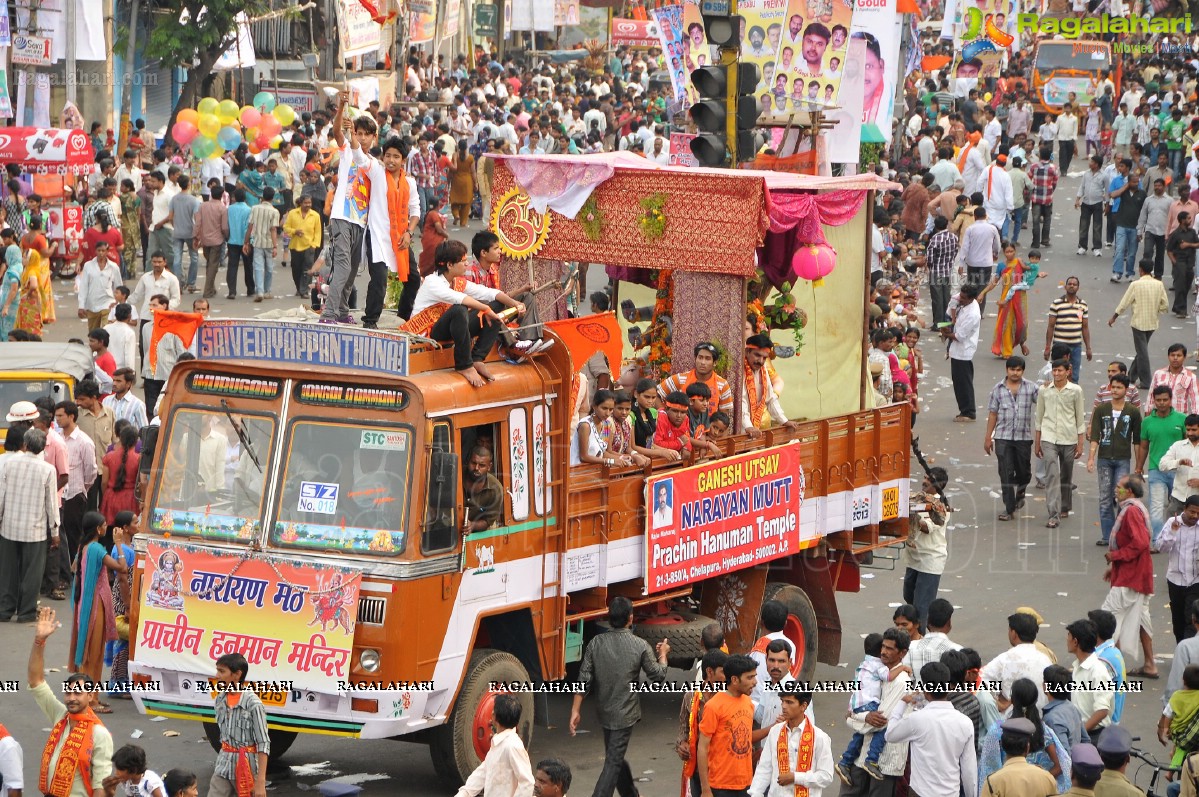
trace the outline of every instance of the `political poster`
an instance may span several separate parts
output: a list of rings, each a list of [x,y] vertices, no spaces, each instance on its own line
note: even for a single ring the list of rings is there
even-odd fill
[[[554,25],[558,27],[578,25],[581,19],[580,10],[580,0],[555,0],[554,5]]]
[[[651,478],[647,483],[645,566],[645,592],[655,591],[689,584],[797,553],[801,548],[800,519],[803,483],[798,441],[785,445],[710,462]]]
[[[461,11],[461,0],[446,0],[446,14],[442,36],[447,39],[451,38],[457,35],[459,30]]]
[[[199,675],[213,673],[215,659],[227,653],[241,652],[249,663],[251,672],[270,672],[272,680],[291,681],[294,688],[335,694],[337,682],[348,680],[357,608],[360,574],[352,569],[299,563],[293,558],[232,555],[191,545],[151,541],[147,545],[138,627],[134,644],[134,661],[143,665]]]
[[[697,168],[701,165],[692,152],[689,143],[696,138],[696,133],[670,132],[670,148],[669,165]]]
[[[370,13],[356,0],[340,0],[337,4],[337,17],[341,46],[341,55],[343,59],[375,52],[379,49],[381,28],[372,18]]]
[[[420,44],[429,42],[434,39],[436,31],[436,0],[410,0],[409,6],[410,12],[409,40],[411,44]]]
[[[861,62],[863,91],[862,96],[861,117],[862,127],[870,129],[870,140],[891,142],[892,124],[900,48],[902,18],[898,12],[898,0],[858,0],[851,28],[851,37],[865,42],[865,54]]]
[[[840,88],[838,103],[840,107],[828,114],[836,125],[823,134],[827,143],[827,156],[830,163],[858,164],[860,160],[860,146],[863,110],[864,78],[864,64],[867,44],[865,39],[852,36],[848,46],[845,71]]]
[[[789,0],[784,16],[778,55],[767,92],[772,96],[769,102],[775,116],[787,115],[795,111],[821,109],[835,104],[845,64],[847,47],[853,15],[853,0]],[[768,101],[759,96],[759,103],[764,109]]]
[[[773,75],[778,55],[787,5],[787,0],[738,0],[737,12],[744,20],[739,60],[743,64],[749,63],[757,66],[761,77],[756,93],[761,98],[768,94],[773,82]]]
[[[691,104],[687,99],[687,91],[690,85],[689,75],[684,58],[683,29],[683,5],[673,4],[654,9],[650,12],[657,25],[665,62],[670,75],[673,100],[681,105],[683,110]]]
[[[954,60],[950,75],[955,79],[982,79],[998,77],[1007,49],[1014,42],[1014,37],[1008,31],[1011,0],[974,0],[968,4],[963,3],[960,12],[960,19],[955,26],[954,39]]]

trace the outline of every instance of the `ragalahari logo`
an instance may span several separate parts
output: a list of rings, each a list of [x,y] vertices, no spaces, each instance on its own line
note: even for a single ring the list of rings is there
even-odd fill
[[[1109,15],[1105,13],[1094,17],[1074,18],[1062,18],[1029,14],[1017,14],[1017,29],[1019,33],[1029,33],[1070,38],[1108,34],[1129,34],[1142,33],[1165,34],[1192,33],[1192,23],[1190,17],[1146,17],[1134,15],[1125,17]]]

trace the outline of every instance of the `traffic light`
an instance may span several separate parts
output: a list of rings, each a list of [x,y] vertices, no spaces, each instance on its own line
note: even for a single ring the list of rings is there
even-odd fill
[[[753,132],[759,111],[753,92],[759,80],[758,66],[747,63],[733,64],[700,67],[691,73],[691,80],[701,97],[689,110],[690,116],[701,132],[690,142],[692,152],[702,165],[712,167],[726,165],[730,143],[737,162],[753,155]]]

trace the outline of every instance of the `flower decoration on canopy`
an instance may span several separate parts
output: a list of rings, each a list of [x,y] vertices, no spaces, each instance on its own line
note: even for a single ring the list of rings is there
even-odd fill
[[[593,193],[583,205],[579,212],[577,219],[587,239],[593,241],[600,240],[604,227],[604,217]]]
[[[664,234],[667,223],[667,218],[665,214],[665,206],[669,196],[663,192],[657,192],[640,200],[640,205],[642,209],[642,214],[638,219],[639,228],[644,238],[648,241],[654,241],[660,239]]]

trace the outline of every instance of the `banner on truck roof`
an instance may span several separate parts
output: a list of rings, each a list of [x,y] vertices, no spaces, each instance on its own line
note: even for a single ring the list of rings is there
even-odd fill
[[[329,327],[313,324],[287,324],[249,319],[205,320],[199,331],[199,357],[205,360],[226,360],[257,359],[278,362],[376,372],[385,372],[393,376],[405,376],[408,372],[408,339],[397,335],[347,327]]]
[[[293,558],[255,557],[246,559],[195,546],[148,541],[134,660],[147,666],[188,673],[213,674],[217,657],[238,651],[248,659],[251,676],[292,682],[293,688],[336,694],[336,682],[349,679],[360,575],[352,569],[300,563]]]
[[[649,479],[647,483],[645,565],[645,589],[647,593],[694,583],[796,553],[801,549],[800,512],[804,484],[798,441],[781,446],[705,463]]]

